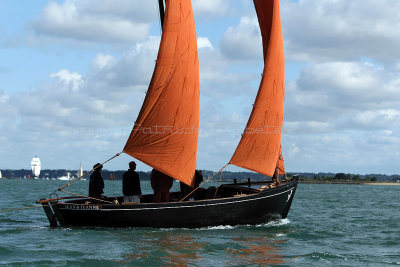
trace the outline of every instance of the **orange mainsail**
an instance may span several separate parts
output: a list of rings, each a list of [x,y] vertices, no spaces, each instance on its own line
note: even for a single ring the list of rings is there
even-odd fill
[[[284,51],[279,4],[279,0],[254,0],[263,42],[264,64],[264,69],[258,93],[249,119],[239,144],[229,163],[266,175],[273,176],[280,153],[280,148],[283,118],[284,96]]]
[[[156,64],[150,84],[143,105],[123,151],[150,166],[168,175],[189,185],[193,185],[193,178],[196,166],[196,158],[198,137],[199,115],[199,100],[200,96],[199,81],[199,67],[194,17],[190,0],[167,0],[165,16],[160,46]]]

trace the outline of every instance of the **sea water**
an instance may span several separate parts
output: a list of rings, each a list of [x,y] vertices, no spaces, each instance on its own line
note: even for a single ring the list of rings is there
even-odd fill
[[[365,266],[400,266],[400,186],[344,185],[299,184],[288,218],[262,225],[224,226],[194,229],[114,228],[92,227],[70,227],[50,228],[44,212],[41,208],[29,208],[35,205],[35,201],[46,197],[66,181],[53,180],[0,180],[0,265],[21,266],[156,266],[164,265],[195,266]],[[121,195],[121,181],[105,181],[105,195]],[[79,181],[64,190],[82,194],[87,194],[88,181]],[[143,194],[152,192],[148,181],[142,181]],[[175,182],[174,187],[178,188],[179,184]]]

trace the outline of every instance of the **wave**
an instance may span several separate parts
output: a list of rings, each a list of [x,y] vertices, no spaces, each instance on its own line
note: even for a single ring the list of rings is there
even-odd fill
[[[281,219],[272,221],[267,223],[256,225],[256,227],[271,227],[282,226],[290,224],[290,220],[287,218],[283,219]]]

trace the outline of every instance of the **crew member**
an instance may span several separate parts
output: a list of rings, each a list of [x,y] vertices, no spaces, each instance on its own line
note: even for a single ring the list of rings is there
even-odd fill
[[[93,167],[94,170],[90,177],[89,186],[89,196],[95,198],[104,198],[103,194],[104,184],[104,182],[101,173],[103,167],[100,163],[96,163]]]
[[[124,173],[123,178],[122,189],[124,197],[124,202],[127,203],[140,203],[140,199],[142,195],[139,176],[137,172],[135,171],[136,169],[136,164],[133,160],[129,164],[129,170]]]
[[[172,186],[173,182],[173,178],[155,169],[153,169],[151,173],[151,185],[154,191],[154,194],[155,202],[159,203],[160,202],[169,202],[169,191]]]
[[[186,196],[194,190],[198,188],[203,179],[202,171],[200,170],[196,170],[194,176],[194,188],[193,188],[186,184],[182,182],[180,182],[180,186],[182,197],[184,197]],[[197,192],[199,191],[197,191],[193,193],[188,197],[190,201],[191,200],[198,199]]]

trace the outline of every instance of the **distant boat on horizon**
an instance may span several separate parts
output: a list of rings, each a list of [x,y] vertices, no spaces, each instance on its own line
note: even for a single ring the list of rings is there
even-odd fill
[[[31,161],[31,163],[32,175],[34,179],[38,179],[40,174],[41,168],[41,162],[39,158],[38,158],[36,154]]]
[[[68,171],[66,176],[64,176],[58,177],[57,180],[66,180],[64,181],[68,180],[71,180],[70,174]]]
[[[83,171],[82,164],[80,164],[80,168],[77,173],[77,178],[84,176],[83,175]]]

